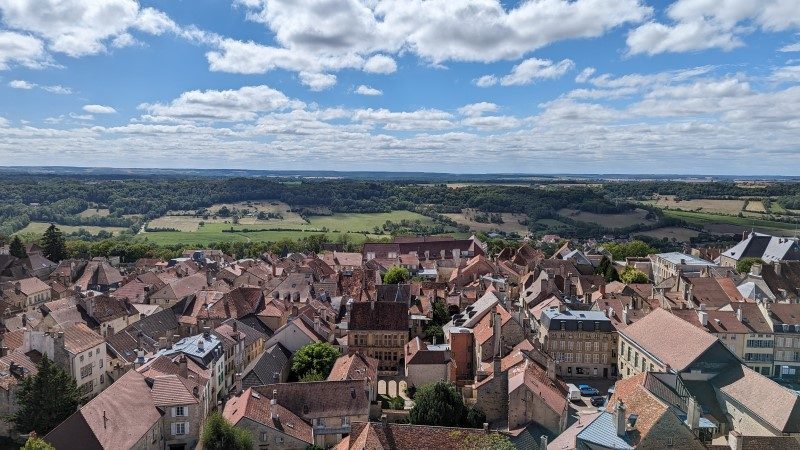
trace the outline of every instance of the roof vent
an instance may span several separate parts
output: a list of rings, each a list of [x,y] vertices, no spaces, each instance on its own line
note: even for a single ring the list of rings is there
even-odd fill
[[[633,413],[629,415],[627,420],[629,428],[635,428],[636,423],[638,418],[638,414],[634,413]]]

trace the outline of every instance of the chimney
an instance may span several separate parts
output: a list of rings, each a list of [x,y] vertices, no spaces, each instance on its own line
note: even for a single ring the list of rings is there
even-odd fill
[[[238,396],[243,390],[242,385],[242,374],[240,373],[235,373],[234,378],[235,392]]]
[[[708,322],[708,312],[702,309],[698,311],[698,317],[699,321],[703,327],[706,327]]]
[[[21,284],[18,280],[14,285],[14,290],[15,294],[20,294],[21,292]]]
[[[762,273],[763,266],[759,263],[753,263],[750,270],[750,275],[757,276],[755,277],[760,277]],[[776,266],[776,274],[777,272],[779,276],[779,273],[777,268]],[[779,264],[776,264],[777,267]]]
[[[617,435],[620,437],[624,437],[626,434],[626,420],[625,415],[626,409],[622,401],[618,400],[615,406],[614,411],[614,415]]]
[[[572,294],[572,273],[568,273],[566,277],[564,277],[564,284],[563,295],[567,298],[571,298]]]
[[[555,380],[556,378],[556,364],[555,359],[551,357],[547,357],[546,362],[546,371],[548,376],[551,380]]]
[[[232,330],[234,333],[238,333],[238,321],[236,320],[234,320],[232,324]]]
[[[737,431],[733,430],[729,432],[728,439],[728,443],[731,450],[743,450],[743,439],[742,434]]]
[[[773,263],[773,269],[777,276],[781,276],[782,272],[782,267],[784,263],[780,261]]]
[[[548,438],[546,435],[542,435],[540,438],[540,449],[547,449],[548,443]]]
[[[7,356],[9,348],[5,346],[1,346],[3,347],[0,347],[0,357],[4,357]]]
[[[146,314],[144,313],[140,313],[139,316],[139,320],[143,320],[146,316]]]
[[[373,300],[371,301],[370,302],[370,309],[373,310],[375,309],[375,301]]]
[[[386,427],[388,424],[388,417],[386,414],[382,414],[380,417],[380,421],[382,426]]]
[[[274,420],[279,420],[279,416],[274,406],[277,405],[277,390],[273,390],[273,397],[270,401],[270,414],[271,420],[276,421]]]
[[[213,277],[211,271],[207,269],[206,272],[206,282],[208,286],[211,286],[213,283]]]
[[[599,288],[599,292],[600,290],[601,297],[605,298],[606,294],[606,287],[605,282],[601,282]]]
[[[165,337],[160,337],[159,340],[159,344],[158,348],[161,349],[167,349],[167,338]]]
[[[107,422],[108,420],[106,415],[106,411],[104,409],[103,414],[103,423],[104,429],[107,428]]]
[[[25,313],[23,313],[21,317],[22,327],[27,327],[27,314]]]
[[[316,333],[320,333],[321,326],[320,323],[320,317],[317,313],[316,315],[315,313],[313,321],[314,325],[314,330]]]
[[[484,432],[488,434],[490,429],[489,428],[489,423],[485,422],[484,422],[482,427]]]
[[[743,321],[743,316],[741,307],[738,307],[736,313],[737,320],[741,322]]]
[[[204,340],[205,339],[201,338],[197,340],[197,346],[198,350],[203,351],[204,349]]]
[[[624,305],[623,307],[622,314],[622,321],[625,325],[629,324],[628,319],[628,313],[629,309],[628,305]]]
[[[699,429],[699,424],[702,411],[696,400],[693,396],[689,396],[687,408],[687,424],[692,431]]]
[[[188,367],[187,360],[185,355],[181,354],[178,361],[178,374],[181,378],[188,379]]]

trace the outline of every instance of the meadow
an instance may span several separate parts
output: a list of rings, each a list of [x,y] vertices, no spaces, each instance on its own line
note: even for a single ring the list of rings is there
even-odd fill
[[[594,223],[610,229],[627,227],[642,224],[651,224],[656,222],[656,219],[646,219],[648,211],[641,209],[637,209],[628,212],[616,214],[600,214],[564,208],[558,211],[559,215],[570,218],[577,221],[583,222]]]
[[[296,239],[313,234],[325,234],[332,240],[338,240],[344,235],[350,242],[359,243],[369,239],[387,238],[388,234],[374,234],[374,227],[381,228],[386,221],[399,222],[403,220],[419,220],[422,225],[434,225],[433,219],[410,211],[394,211],[389,213],[343,213],[326,216],[309,216],[309,222],[297,223],[293,221],[277,220],[260,221],[256,223],[244,223],[244,218],[237,224],[232,224],[228,218],[226,222],[207,222],[192,231],[143,232],[138,235],[136,239],[147,240],[162,245],[176,244],[201,245],[213,242],[225,242],[276,241],[287,239]],[[181,216],[166,216],[170,218]]]

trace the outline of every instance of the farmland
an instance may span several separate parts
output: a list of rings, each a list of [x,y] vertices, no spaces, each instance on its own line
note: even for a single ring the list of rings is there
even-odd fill
[[[326,216],[310,216],[307,223],[300,218],[301,224],[295,221],[277,220],[262,221],[248,224],[242,219],[239,224],[232,224],[229,218],[225,221],[207,222],[191,231],[169,231],[140,233],[137,238],[163,245],[180,243],[190,245],[200,245],[212,242],[224,242],[277,241],[285,239],[296,239],[313,234],[325,234],[335,241],[345,234],[351,242],[360,243],[367,239],[376,239],[388,236],[374,233],[374,227],[381,228],[386,221],[399,222],[403,220],[415,221],[419,220],[422,225],[434,225],[433,219],[408,211],[394,211],[389,213],[343,213]],[[163,219],[172,219],[185,216],[167,216]]]
[[[681,242],[688,242],[690,239],[699,235],[699,231],[681,227],[665,227],[638,233],[636,235],[642,235],[660,239],[666,238],[670,240],[675,240]]]
[[[127,230],[127,228],[117,227],[83,226],[56,225],[62,232],[67,234],[75,232],[81,229],[83,229],[92,234],[96,234],[103,230],[117,234],[118,233]],[[24,234],[41,235],[48,228],[50,224],[45,222],[30,222],[26,227],[17,232],[17,234]]]
[[[458,223],[469,226],[473,230],[487,232],[497,230],[507,233],[516,233],[523,236],[528,232],[527,227],[518,222],[527,218],[522,214],[504,213],[500,213],[503,223],[486,223],[476,221],[476,213],[480,213],[472,209],[464,209],[461,214],[455,213],[447,214],[443,214]]]
[[[780,222],[750,217],[741,217],[730,215],[713,214],[709,213],[669,210],[664,211],[665,216],[683,220],[688,223],[703,226],[707,231],[715,233],[736,233],[754,228],[757,231],[786,235],[793,234],[797,225],[793,223]]]
[[[732,214],[738,214],[743,208],[746,201],[737,199],[731,200],[708,199],[676,200],[674,196],[660,196],[656,199],[651,201],[643,202],[661,208],[688,211],[696,211],[709,213]]]
[[[649,212],[643,209],[637,209],[628,212],[616,214],[601,214],[593,213],[571,209],[562,209],[557,212],[562,216],[570,218],[577,221],[583,222],[594,223],[610,229],[627,227],[642,224],[651,224],[656,223],[656,219],[650,219],[646,217]]]

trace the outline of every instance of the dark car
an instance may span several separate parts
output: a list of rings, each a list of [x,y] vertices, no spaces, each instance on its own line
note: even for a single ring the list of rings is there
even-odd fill
[[[606,400],[607,399],[603,396],[593,396],[591,399],[591,405],[596,407],[600,407],[604,405]]]
[[[597,389],[586,384],[582,384],[578,386],[581,394],[583,396],[595,396],[599,395],[599,391]]]

